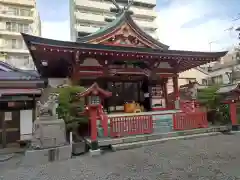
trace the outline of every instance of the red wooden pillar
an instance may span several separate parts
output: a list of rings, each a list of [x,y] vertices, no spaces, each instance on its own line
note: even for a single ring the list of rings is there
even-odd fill
[[[176,109],[180,109],[180,102],[179,93],[178,80],[178,76],[176,73],[173,77],[173,86],[175,98],[175,107]]]
[[[89,112],[91,124],[91,141],[93,142],[97,141],[97,108],[89,108]]]
[[[72,68],[71,81],[72,85],[77,85],[79,80],[78,74],[77,71],[77,67],[72,67],[73,69]]]
[[[236,107],[236,103],[234,102],[230,102],[229,107],[230,113],[230,117],[232,124],[233,125],[237,125],[237,118]]]
[[[169,107],[168,96],[167,84],[167,80],[166,82],[164,82],[162,86],[163,88],[163,92],[165,100],[165,108],[169,109],[167,108],[169,108],[168,105]],[[168,78],[167,77],[167,79],[168,79]]]

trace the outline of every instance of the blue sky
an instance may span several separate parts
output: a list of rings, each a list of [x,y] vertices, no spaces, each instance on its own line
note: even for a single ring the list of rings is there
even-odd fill
[[[157,5],[156,9],[158,13],[158,17],[156,21],[159,28],[158,33],[160,41],[166,44],[170,45],[171,49],[195,50],[206,51],[210,50],[209,42],[211,42],[211,50],[225,50],[230,48],[237,43],[237,34],[233,31],[225,31],[227,28],[240,26],[240,20],[236,21],[231,20],[237,17],[240,16],[240,0],[157,0]],[[45,37],[62,40],[69,40],[70,33],[69,30],[69,0],[37,0],[38,9],[40,12],[42,23],[42,35]]]

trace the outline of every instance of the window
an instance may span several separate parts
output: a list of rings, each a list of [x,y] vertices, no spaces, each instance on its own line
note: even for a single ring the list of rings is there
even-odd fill
[[[223,83],[223,79],[222,75],[218,75],[220,76],[216,76],[211,78],[214,85],[215,84],[222,84]]]
[[[20,9],[20,16],[31,16],[31,11],[28,9]]]
[[[208,83],[207,79],[202,79],[202,85],[207,85]]]
[[[30,64],[30,61],[29,56],[23,56],[23,65],[26,66]]]
[[[7,14],[12,15],[16,15],[14,16],[19,15],[19,9],[13,7],[9,7],[7,13]]]
[[[17,47],[17,40],[16,39],[12,39],[11,42],[11,48],[16,49]]]
[[[18,24],[18,32],[22,32],[27,33],[29,30],[29,25],[27,24]]]
[[[24,49],[25,48],[24,45],[24,41],[20,39],[7,39],[5,40],[6,48],[15,49]]]
[[[32,15],[31,10],[29,9],[22,8],[12,7],[8,7],[8,11],[5,13],[7,14],[15,16],[28,16],[28,17]]]
[[[11,31],[11,23],[10,22],[6,22],[6,30]]]
[[[15,32],[17,31],[17,23],[13,22],[6,22],[6,28],[8,31]]]
[[[18,23],[14,22],[6,22],[6,30],[13,32],[21,32],[28,33],[29,31],[29,25],[27,24]]]
[[[18,56],[10,55],[12,56],[8,56],[7,60],[9,64],[13,65],[11,66],[21,67],[25,67],[30,68],[28,67],[33,67],[33,64],[32,64],[29,56]]]
[[[186,79],[187,83],[187,84],[196,83],[197,82],[195,78],[191,78],[193,79]]]

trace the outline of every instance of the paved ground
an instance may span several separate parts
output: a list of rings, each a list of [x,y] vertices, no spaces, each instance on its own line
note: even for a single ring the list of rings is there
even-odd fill
[[[173,141],[165,143],[132,150],[120,151],[113,153],[107,153],[102,156],[94,158],[87,156],[83,156],[66,161],[53,163],[36,167],[20,167],[16,169],[8,170],[4,169],[0,170],[0,180],[13,180],[17,179],[32,180],[112,180],[169,180],[181,179],[186,180],[201,180],[205,179],[218,180],[224,179],[222,180],[240,179],[240,133],[233,135],[222,135],[191,140],[185,140]]]

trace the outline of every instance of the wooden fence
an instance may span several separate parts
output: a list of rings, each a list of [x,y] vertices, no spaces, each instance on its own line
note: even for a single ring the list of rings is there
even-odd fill
[[[173,122],[173,129],[176,130],[186,130],[200,128],[207,128],[208,126],[207,116],[206,112],[203,112],[198,111],[194,112],[185,112],[177,113],[174,115]]]
[[[137,116],[110,117],[110,136],[113,137],[120,137],[132,135],[145,134],[149,134],[153,132],[153,126],[152,115],[141,115]]]

